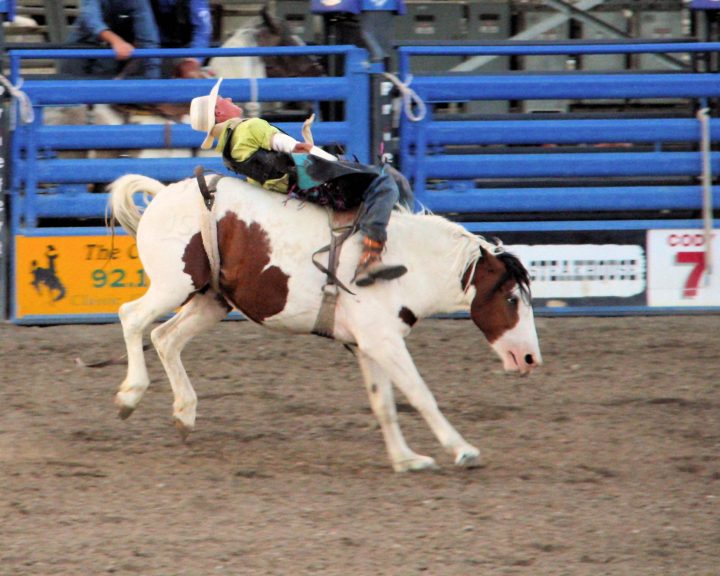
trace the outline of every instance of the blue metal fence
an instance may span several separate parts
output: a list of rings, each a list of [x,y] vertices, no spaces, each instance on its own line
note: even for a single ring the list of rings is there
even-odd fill
[[[222,161],[217,157],[159,159],[161,158],[59,159],[56,152],[64,150],[106,149],[199,148],[203,135],[180,123],[169,127],[164,124],[127,126],[50,126],[44,124],[43,111],[44,107],[103,103],[108,104],[189,103],[192,98],[209,93],[215,80],[73,80],[33,79],[24,82],[23,87],[33,104],[36,114],[34,122],[17,128],[13,142],[11,195],[13,206],[12,228],[14,233],[35,227],[41,218],[99,217],[105,212],[106,193],[85,193],[77,187],[70,189],[63,185],[109,182],[126,173],[137,172],[166,181],[174,181],[192,174],[194,166],[200,164],[209,169],[223,171]],[[365,50],[347,46],[332,47],[296,47],[195,50],[136,50],[133,55],[139,58],[196,56],[237,57],[291,55],[339,55],[345,58],[344,75],[336,77],[297,78],[225,79],[222,86],[223,94],[230,95],[235,101],[344,102],[345,119],[327,122],[319,121],[313,127],[314,138],[319,145],[337,144],[361,160],[368,161],[370,145],[369,69]],[[112,50],[64,50],[13,50],[9,54],[13,84],[17,84],[22,59],[113,57]],[[301,122],[277,123],[283,130],[300,138]],[[57,192],[72,192],[70,198]]]
[[[675,274],[672,251],[658,257],[657,243],[684,242],[685,236],[652,235],[651,230],[687,228],[701,232],[702,220],[686,215],[702,211],[703,157],[716,174],[720,169],[720,152],[710,151],[704,158],[700,143],[700,121],[690,114],[667,117],[599,116],[595,117],[504,115],[460,118],[433,113],[434,104],[474,100],[683,98],[692,103],[688,111],[720,97],[720,76],[706,72],[589,74],[415,75],[410,85],[428,105],[428,115],[418,123],[401,116],[399,153],[402,171],[412,179],[418,203],[438,213],[458,215],[472,231],[502,233],[505,241],[531,245],[541,289],[555,273],[552,249],[546,257],[542,245],[560,243],[568,266],[594,267],[602,271],[578,282],[576,291],[563,292],[573,304],[564,308],[551,308],[552,296],[541,302],[540,313],[630,313],[679,310],[689,304],[665,295],[666,286],[657,284],[658,272]],[[186,103],[210,90],[213,80],[49,80],[28,80],[23,87],[35,106],[36,121],[15,131],[12,156],[12,233],[30,238],[45,235],[105,234],[102,228],[38,228],[39,222],[49,219],[97,219],[104,214],[107,194],[86,192],[86,183],[109,182],[127,172],[138,172],[170,182],[189,176],[196,164],[222,171],[219,157],[75,159],[61,158],[59,151],[95,149],[198,148],[203,136],[185,125],[51,126],[44,124],[43,111],[47,106],[107,103]],[[322,121],[313,126],[316,144],[337,143],[364,162],[370,161],[372,115],[369,97],[371,73],[381,71],[368,64],[366,52],[350,46],[265,49],[177,50],[137,50],[137,57],[308,55],[345,56],[345,71],[340,78],[226,79],[222,90],[238,101],[343,101],[345,108],[344,120]],[[720,43],[555,46],[402,47],[399,51],[400,77],[405,78],[412,55],[602,54],[619,52],[696,53],[720,51]],[[18,83],[21,58],[112,57],[112,51],[22,51],[10,53],[13,82]],[[615,247],[625,257],[605,256],[605,240],[586,240],[596,233],[609,238],[607,231],[630,238]],[[696,310],[720,310],[720,300],[708,298],[688,305]],[[712,143],[720,142],[720,125],[713,119],[708,134]],[[599,297],[592,296],[592,284],[616,286]],[[287,132],[299,137],[300,122],[278,124]],[[655,219],[626,218],[629,212],[655,212]],[[720,209],[720,195],[714,186],[713,208]],[[644,261],[655,244],[654,263]],[[647,280],[652,263],[655,285]]]
[[[521,116],[511,119],[456,120],[433,112],[433,104],[477,100],[573,99],[578,100],[669,98],[693,99],[699,107],[720,94],[720,77],[716,74],[687,71],[662,73],[580,73],[468,75],[413,74],[410,86],[428,106],[428,114],[418,123],[403,116],[400,129],[400,155],[403,171],[412,179],[418,203],[436,212],[473,213],[532,213],[615,212],[620,220],[627,211],[685,210],[702,208],[700,122],[693,117],[635,118],[619,115],[615,118],[572,119],[564,114],[552,119]],[[719,43],[585,44],[560,44],[546,45],[460,46],[400,47],[399,52],[400,78],[408,78],[411,57],[447,55],[482,56],[637,53],[703,53],[720,51]],[[502,228],[536,229],[536,222],[503,222]],[[634,187],[609,179],[646,178],[649,183]],[[720,152],[710,152],[710,163],[715,174],[720,168]],[[720,126],[713,120],[709,136],[713,142],[720,141]],[[697,178],[699,183],[670,184],[677,177]],[[537,186],[537,179],[563,179],[562,183]],[[583,180],[603,180],[602,185],[583,185]],[[714,194],[714,208],[720,208],[720,194]],[[649,228],[650,223],[635,223],[638,228]],[[667,225],[686,226],[691,223],[685,221]],[[678,151],[678,143],[687,145]],[[532,180],[532,187],[522,184]]]
[[[0,22],[5,19],[9,21],[13,21],[15,17],[16,4],[16,0],[0,0],[0,14],[6,14],[8,18],[0,18]]]
[[[160,149],[198,149],[205,136],[186,125],[159,121],[155,124],[133,125],[47,125],[45,119],[47,107],[66,107],[85,104],[138,104],[177,103],[185,110],[192,98],[208,94],[215,80],[99,80],[43,78],[19,80],[22,59],[114,57],[112,50],[16,50],[9,53],[12,83],[23,88],[33,105],[34,122],[17,125],[12,137],[11,175],[8,193],[11,209],[9,316],[17,323],[40,323],[116,321],[117,309],[121,302],[136,299],[145,289],[146,279],[133,244],[126,236],[110,240],[107,229],[99,224],[106,213],[107,196],[101,186],[127,173],[141,173],[170,183],[191,176],[198,163],[211,170],[225,171],[219,155],[175,158],[128,158],[135,150]],[[221,92],[239,102],[300,102],[319,113],[321,103],[342,103],[345,114],[326,122],[319,114],[312,132],[317,145],[335,144],[367,163],[371,138],[369,65],[366,51],[350,46],[302,48],[295,47],[197,50],[135,50],[134,58],[202,56],[228,57],[320,55],[343,59],[344,67],[341,77],[224,79]],[[301,121],[277,122],[277,126],[301,140]],[[99,150],[94,157],[73,158],[69,151]],[[123,156],[102,158],[102,150],[126,150]]]

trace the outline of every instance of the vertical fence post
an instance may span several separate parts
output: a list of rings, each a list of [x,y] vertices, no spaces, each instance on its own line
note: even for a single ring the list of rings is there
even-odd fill
[[[415,169],[413,175],[413,188],[415,192],[415,210],[421,210],[427,206],[426,173],[424,160],[427,156],[428,145],[427,142],[427,129],[432,119],[432,113],[430,106],[424,117],[416,124],[415,159]]]
[[[709,287],[711,280],[711,276],[713,272],[713,254],[712,250],[713,228],[712,176],[711,153],[710,120],[709,111],[706,98],[701,100],[701,107],[697,113],[697,117],[700,122],[701,128],[702,177],[703,197],[702,209],[705,244],[705,256],[706,282]]]
[[[391,151],[385,147],[390,144],[391,128],[391,106],[390,93],[392,84],[382,78],[381,74],[384,70],[382,64],[376,63],[372,63],[373,73],[371,83],[372,89],[371,103],[372,109],[371,113],[372,133],[370,156],[371,164],[383,159],[378,157],[382,151],[383,156]]]
[[[350,156],[355,155],[362,163],[371,163],[370,156],[371,136],[370,99],[370,67],[367,50],[354,48],[347,51],[345,67],[345,76],[348,82],[347,91],[345,99],[346,105],[346,120],[353,136],[350,140],[347,151]]]
[[[2,100],[0,112],[0,122],[1,126],[0,145],[2,149],[2,180],[0,186],[0,320],[6,320],[9,312],[7,307],[9,290],[8,281],[8,272],[9,260],[8,256],[10,235],[8,231],[9,217],[9,194],[7,193],[10,175],[10,154],[8,145],[10,138],[9,121],[11,110],[11,100],[7,91],[2,94]]]
[[[0,148],[2,152],[1,165],[0,202],[0,320],[6,320],[9,314],[8,305],[9,288],[8,283],[8,273],[9,261],[8,254],[10,237],[8,231],[8,203],[9,197],[6,191],[10,181],[10,132],[11,96],[8,90],[4,90],[0,96]],[[14,0],[2,0],[0,4],[0,74],[6,75],[6,50],[4,30],[4,22],[12,20],[14,15]]]

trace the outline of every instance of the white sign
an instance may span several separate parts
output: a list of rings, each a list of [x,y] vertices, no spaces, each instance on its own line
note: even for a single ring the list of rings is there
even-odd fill
[[[584,244],[580,245],[562,244],[550,245],[513,245],[507,247],[508,251],[517,255],[523,262],[531,275],[533,298],[557,298],[630,297],[643,293],[646,287],[645,270],[645,255],[641,246],[637,245],[607,244]]]
[[[705,236],[702,230],[696,229],[686,230],[651,230],[647,232],[648,262],[648,305],[653,306],[720,306],[720,231],[713,232],[711,250],[712,256],[712,273],[708,274],[709,264],[707,260]]]

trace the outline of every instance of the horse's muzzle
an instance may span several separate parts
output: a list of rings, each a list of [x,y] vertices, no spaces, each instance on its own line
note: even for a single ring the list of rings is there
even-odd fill
[[[527,353],[523,354],[517,353],[509,349],[502,357],[505,371],[512,372],[518,372],[524,376],[530,373],[535,368],[542,364],[542,359],[539,354]]]

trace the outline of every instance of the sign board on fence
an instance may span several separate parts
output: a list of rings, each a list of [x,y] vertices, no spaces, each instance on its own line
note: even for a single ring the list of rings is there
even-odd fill
[[[643,294],[646,288],[645,269],[645,255],[642,246],[628,244],[551,244],[534,246],[524,245],[514,245],[509,249],[517,254],[525,263],[532,278],[532,290],[535,298],[587,298],[608,297],[627,298]]]
[[[712,267],[707,259],[706,242],[703,230],[695,229],[686,230],[648,230],[648,305],[654,306],[690,307],[695,306],[720,306],[720,231],[713,231],[711,249]]]
[[[713,233],[710,253],[713,262],[708,261],[704,231],[699,229],[663,229],[643,231],[600,231],[570,234],[557,232],[533,233],[502,233],[508,250],[518,255],[530,271],[535,307],[541,309],[605,308],[609,310],[667,308],[687,309],[720,307],[720,230]]]
[[[610,309],[645,306],[647,290],[647,265],[645,235],[644,231],[602,231],[570,233],[559,231],[541,232],[491,232],[488,236],[500,236],[506,245],[507,250],[515,254],[522,260],[531,276],[533,300],[536,308],[550,310],[603,307]]]
[[[713,275],[708,273],[704,235],[702,229],[662,230],[595,231],[591,233],[543,232],[507,232],[500,234],[509,251],[516,253],[526,265],[533,279],[534,306],[542,312],[602,309],[608,312],[658,307],[684,309],[720,307],[720,230],[713,235],[712,252]],[[121,304],[139,298],[146,290],[149,281],[139,260],[134,240],[127,236],[63,236],[58,234],[53,236],[18,236],[15,243],[13,311],[15,320],[26,323],[77,320],[114,319]]]
[[[134,239],[127,236],[117,236],[112,239],[108,236],[18,236],[15,240],[15,318],[54,316],[114,315],[122,303],[138,298],[147,290],[148,281],[138,256]]]

